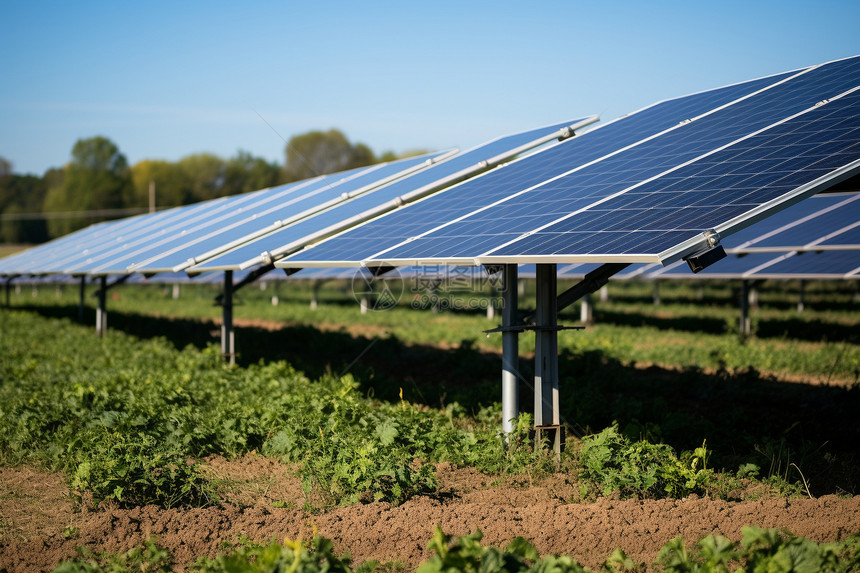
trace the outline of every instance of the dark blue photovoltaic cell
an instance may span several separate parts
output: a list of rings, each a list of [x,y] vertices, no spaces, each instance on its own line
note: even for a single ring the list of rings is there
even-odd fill
[[[860,57],[824,65],[613,156],[573,172],[399,246],[370,257],[382,261],[472,258],[485,255],[510,257],[534,255],[658,253],[712,227],[858,158],[857,146],[858,96],[843,97],[784,125],[776,127],[648,183],[643,182],[842,93],[860,84]],[[501,246],[552,221],[584,209],[588,210],[506,246]],[[608,199],[634,186],[639,186],[617,198]],[[468,204],[470,196],[460,196]]]
[[[685,120],[693,118],[764,88],[792,75],[788,73],[730,86],[662,102],[566,141],[559,145],[495,170],[419,202],[395,211],[288,258],[299,261],[360,261],[386,248],[538,184],[559,176],[573,169],[668,129]],[[500,228],[507,226],[508,220]]]
[[[264,252],[276,252],[278,248],[298,242],[304,238],[339,224],[351,218],[452,176],[465,175],[480,168],[479,164],[529,144],[533,145],[563,128],[584,121],[576,120],[499,138],[464,152],[369,193],[364,194],[303,220],[248,243],[223,255],[211,259],[200,265],[196,269],[239,267],[257,258]],[[159,265],[159,261],[153,261],[149,266]]]
[[[170,257],[171,264],[166,263],[159,270],[168,270],[194,256],[290,217],[318,207],[326,202],[341,200],[344,193],[354,192],[386,178],[419,166],[436,154],[430,154],[354,170],[318,178],[308,183],[287,186],[284,190],[260,194],[258,200],[243,207],[182,229],[181,233],[137,244],[135,249],[127,249],[118,256],[88,264],[87,271],[107,274],[127,272],[132,265],[146,262],[155,257]],[[147,266],[133,270],[150,270]]]
[[[179,207],[159,212],[98,224],[64,237],[59,238],[22,253],[27,259],[24,265],[25,271],[37,274],[62,272],[77,261],[97,257],[102,253],[121,248],[141,235],[146,236],[151,227],[171,221],[192,217],[195,212],[223,203],[224,199],[217,199],[205,203],[183,207]]]
[[[681,261],[664,269],[659,269],[651,273],[646,274],[646,278],[689,278],[693,277],[700,278],[738,278],[756,268],[769,263],[784,255],[776,253],[752,253],[743,255],[729,255],[696,274],[692,273],[685,261]]]
[[[833,247],[834,246],[850,246],[855,247],[860,245],[860,225],[859,225],[828,239],[818,243],[816,245]]]
[[[83,243],[107,229],[111,223],[98,223],[45,243],[0,259],[0,276],[5,275],[7,276],[32,273],[37,263],[49,258],[53,258],[56,251],[74,251]]]
[[[731,235],[721,243],[726,248],[734,249],[746,246],[755,246],[767,234],[772,233],[789,225],[793,225],[802,219],[833,207],[850,199],[842,194],[820,194],[806,199]],[[810,220],[815,221],[817,217]]]
[[[697,234],[742,215],[750,210],[850,163],[860,160],[860,92],[855,92],[740,142],[655,180],[496,251],[493,255],[553,254],[564,253],[659,253]]]
[[[122,227],[113,228],[109,234],[97,243],[90,242],[80,252],[64,261],[58,270],[62,272],[86,272],[99,261],[117,256],[141,243],[149,242],[179,235],[182,230],[209,218],[221,215],[254,200],[256,194],[244,194],[230,197],[221,198],[176,208],[146,216],[132,230]]]
[[[796,225],[788,229],[747,245],[750,248],[771,248],[802,247],[810,243],[819,244],[819,240],[825,236],[860,222],[860,194],[857,194],[853,199],[842,206],[812,219],[805,223]],[[843,244],[850,244],[850,234],[843,233],[826,243],[832,245]],[[835,196],[845,202],[846,198],[842,196]],[[804,205],[806,201],[797,205]]]
[[[860,268],[860,250],[839,251],[803,252],[786,258],[757,272],[752,276],[773,277],[788,275],[800,277],[805,276],[841,276]]]

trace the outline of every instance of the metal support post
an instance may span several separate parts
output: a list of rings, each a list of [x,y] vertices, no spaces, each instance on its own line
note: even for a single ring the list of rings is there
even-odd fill
[[[107,277],[102,275],[99,279],[99,289],[97,293],[98,303],[96,311],[96,331],[99,337],[104,337],[107,329],[106,295],[107,293]]]
[[[751,309],[754,310],[758,309],[758,282],[751,282],[749,290],[749,304]]]
[[[5,305],[7,308],[11,308],[11,297],[10,299],[11,291],[11,285],[13,278],[7,278],[5,282]]]
[[[660,291],[660,287],[659,280],[655,279],[653,282],[653,287],[652,300],[654,306],[658,306],[661,304]]]
[[[805,306],[805,291],[806,281],[800,279],[799,290],[799,294],[797,308],[797,313],[803,313]]]
[[[233,320],[233,271],[227,270],[224,276],[224,289],[222,301],[222,318],[221,337],[222,355],[231,365],[235,364],[235,346]]]
[[[593,324],[593,307],[590,293],[584,295],[581,300],[581,304],[580,321],[584,324]]]
[[[78,323],[83,324],[84,322],[85,295],[86,285],[86,276],[80,276],[79,291],[78,318]]]
[[[505,264],[503,271],[502,314],[503,369],[502,374],[502,429],[506,435],[513,432],[519,412],[518,395],[518,373],[519,369],[518,358],[518,340],[519,332],[515,330],[505,330],[517,326],[518,296],[518,264]]]
[[[749,297],[750,285],[748,280],[742,280],[741,284],[740,305],[740,318],[739,329],[742,336],[750,335],[751,327],[749,310]]]
[[[534,414],[536,434],[536,440],[542,441],[544,435],[549,434],[555,451],[560,454],[562,443],[562,430],[560,423],[557,335],[557,310],[558,306],[556,264],[538,264],[536,275],[536,291],[535,334],[536,338],[535,361],[535,379]]]
[[[318,307],[318,294],[323,282],[319,280],[315,280],[312,285],[311,297],[310,306],[310,310],[315,311]]]
[[[273,289],[274,289],[274,293],[271,298],[271,302],[272,306],[278,306],[279,302],[279,293],[281,281],[275,281]]]
[[[609,300],[609,296],[608,287],[609,286],[605,285],[601,287],[600,292],[600,301],[603,302],[608,302]]]

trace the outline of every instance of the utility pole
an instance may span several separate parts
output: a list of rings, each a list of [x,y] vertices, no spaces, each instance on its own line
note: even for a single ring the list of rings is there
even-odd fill
[[[155,187],[155,182],[152,180],[150,180],[149,185],[149,213],[154,213],[156,210]]]

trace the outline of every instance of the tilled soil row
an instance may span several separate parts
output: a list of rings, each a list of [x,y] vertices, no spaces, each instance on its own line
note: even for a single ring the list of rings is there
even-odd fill
[[[481,529],[486,544],[503,546],[517,535],[530,540],[541,554],[570,554],[587,567],[596,568],[616,548],[621,548],[639,563],[650,564],[663,544],[680,535],[690,543],[712,532],[739,541],[743,525],[783,528],[818,542],[839,540],[860,531],[860,497],[844,498],[829,496],[816,499],[765,499],[753,502],[730,502],[695,498],[651,501],[602,499],[586,505],[546,501],[517,505],[518,496],[508,497],[502,487],[494,500],[490,490],[481,491],[481,500],[416,498],[396,508],[382,502],[346,507],[315,515],[293,509],[227,506],[198,509],[163,510],[153,507],[85,512],[63,517],[73,522],[77,532],[68,540],[61,530],[25,540],[5,533],[0,545],[0,571],[30,571],[52,569],[61,559],[75,556],[75,546],[84,545],[94,550],[124,551],[155,535],[160,545],[171,549],[180,571],[201,555],[214,556],[221,540],[234,541],[241,535],[258,542],[309,537],[315,531],[333,540],[338,551],[349,551],[356,563],[369,559],[400,561],[412,568],[431,556],[426,547],[434,526],[439,525],[447,533],[461,535]]]

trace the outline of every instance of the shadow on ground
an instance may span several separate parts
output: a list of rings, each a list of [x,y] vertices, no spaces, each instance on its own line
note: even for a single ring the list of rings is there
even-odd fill
[[[756,463],[765,475],[778,474],[797,482],[801,470],[813,493],[860,493],[860,458],[857,447],[860,442],[860,388],[790,383],[763,376],[755,371],[706,373],[696,369],[677,371],[653,367],[645,369],[623,364],[596,351],[575,354],[563,351],[559,359],[562,416],[574,434],[581,435],[616,423],[627,436],[668,443],[678,451],[690,450],[707,441],[713,467],[737,469],[742,463]],[[236,335],[239,366],[263,361],[286,360],[313,379],[328,373],[351,373],[359,382],[366,395],[385,401],[398,401],[401,388],[407,400],[439,408],[455,402],[471,412],[500,399],[501,355],[477,350],[468,341],[453,349],[406,344],[395,337],[368,338],[341,331],[322,331],[310,326],[285,326],[281,328],[239,327]],[[218,326],[210,321],[156,318],[146,315],[112,312],[110,327],[140,338],[163,336],[179,349],[191,345],[201,349],[218,341]],[[522,411],[533,411],[532,360],[520,358],[520,402]],[[77,320],[77,306],[23,308],[46,316]],[[95,321],[91,310],[84,318],[89,325]]]
[[[860,345],[860,330],[854,325],[817,319],[807,320],[796,318],[758,318],[753,314],[754,335],[759,338],[782,338],[815,342],[845,342]],[[731,321],[717,318],[690,316],[656,316],[652,314],[603,310],[598,308],[594,313],[596,323],[638,327],[643,326],[664,330],[670,330],[716,334],[737,334],[739,318]]]

